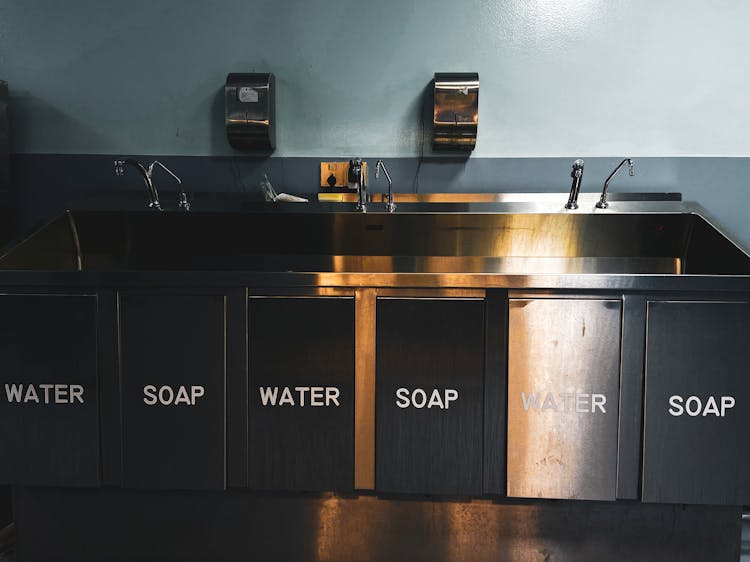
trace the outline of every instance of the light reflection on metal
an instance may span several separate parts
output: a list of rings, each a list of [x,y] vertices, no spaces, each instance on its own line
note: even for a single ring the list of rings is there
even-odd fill
[[[331,496],[323,498],[318,508],[318,525],[316,538],[317,548],[317,562],[326,562],[339,559],[337,555],[337,550],[338,532],[341,527],[341,501],[338,497],[331,495]]]
[[[438,149],[449,149],[474,150],[476,143],[478,120],[478,102],[479,80],[477,73],[436,73],[434,80],[433,135],[433,148]]]
[[[578,209],[579,206],[577,201],[579,196],[583,173],[584,167],[584,162],[582,159],[578,159],[573,162],[571,174],[571,178],[573,178],[572,186],[570,192],[568,201],[565,205],[565,209],[570,210]]]
[[[629,176],[634,176],[634,161],[629,158],[624,158],[607,178],[605,181],[600,199],[595,206],[600,209],[605,209],[609,207],[609,204],[607,200],[608,190],[609,184],[613,178],[619,171],[626,162],[629,168]]]
[[[83,255],[81,249],[79,237],[77,228],[75,220],[72,213],[66,211],[66,215],[68,219],[69,226],[75,249],[76,269],[78,271],[83,271]]]
[[[621,302],[611,300],[536,299],[513,299],[510,304],[508,358],[508,434],[507,489],[509,497],[518,497],[600,500],[614,501],[616,492],[617,448],[621,314]]]
[[[275,76],[271,73],[232,73],[227,76],[224,90],[225,106],[224,118],[227,137],[229,143],[233,148],[243,150],[251,150],[272,151],[276,145],[275,124]]]
[[[393,193],[395,203],[522,203],[531,205],[546,203],[558,203],[562,197],[559,193],[497,193],[493,192],[479,193],[447,192],[443,193]],[[621,202],[646,201],[679,201],[679,194],[661,193],[616,193],[609,196],[609,200]],[[355,203],[357,199],[356,193],[318,193],[319,202]],[[592,193],[583,193],[579,195],[580,205],[586,207],[593,207],[598,196]],[[381,203],[385,202],[385,194],[379,193],[370,193],[370,202]],[[539,210],[559,210],[556,206]]]
[[[355,359],[355,377],[354,488],[358,490],[373,490],[375,486],[375,351],[376,293],[374,289],[362,288],[355,291],[355,338],[357,353]]]
[[[382,169],[385,175],[387,182],[387,186],[388,186],[385,203],[385,208],[386,212],[394,212],[396,207],[393,197],[392,183],[392,179],[383,160],[381,159],[377,161],[375,174],[375,178],[378,179],[380,170]]]
[[[632,286],[634,275],[666,276],[683,275],[722,276],[750,275],[750,257],[722,233],[685,204],[672,202],[636,203],[619,202],[617,208],[628,212],[598,211],[586,213],[539,212],[553,203],[517,203],[478,205],[504,212],[447,212],[442,206],[418,205],[398,213],[310,212],[228,212],[156,213],[125,211],[71,211],[78,234],[78,249],[70,233],[69,217],[62,215],[0,257],[0,269],[71,271],[76,269],[79,247],[84,272],[147,271],[237,272],[277,274],[318,274],[343,283],[365,278],[378,285],[401,282],[426,286],[448,286],[458,275],[463,286],[511,286],[524,280],[499,278],[503,276],[628,275]],[[456,206],[462,210],[472,204]]]

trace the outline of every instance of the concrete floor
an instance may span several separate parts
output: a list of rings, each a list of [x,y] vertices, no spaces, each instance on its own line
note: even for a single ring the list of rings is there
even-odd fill
[[[750,562],[750,514],[748,514],[747,519],[743,519],[742,531],[741,550],[740,562]],[[15,556],[13,552],[5,555],[0,554],[0,562],[15,562]]]

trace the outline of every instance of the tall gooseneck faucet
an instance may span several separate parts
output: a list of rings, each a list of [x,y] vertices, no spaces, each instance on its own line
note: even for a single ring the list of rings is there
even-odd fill
[[[578,204],[577,202],[580,190],[584,167],[584,162],[582,159],[578,159],[573,162],[571,174],[573,180],[568,201],[565,206],[565,209],[574,210],[578,208]]]
[[[146,189],[149,200],[149,207],[158,210],[162,210],[159,198],[158,192],[154,186],[151,178],[152,170],[147,170],[143,164],[133,159],[126,159],[122,160],[114,160],[116,176],[124,176],[124,167],[127,165],[134,167],[141,175],[146,185]]]
[[[612,179],[627,162],[629,169],[629,176],[634,176],[634,161],[629,158],[624,158],[608,177],[605,181],[600,199],[596,204],[596,207],[600,209],[604,209],[608,208],[607,196],[609,184]]]
[[[367,197],[365,185],[364,166],[361,159],[357,158],[353,160],[350,160],[349,169],[349,173],[350,183],[353,179],[356,183],[358,199],[356,208],[363,212],[367,212]]]
[[[158,210],[162,210],[158,192],[153,182],[153,174],[155,165],[159,166],[175,179],[181,187],[181,179],[163,164],[158,161],[152,162],[147,168],[139,162],[133,159],[114,160],[116,175],[121,176],[124,174],[124,169],[125,165],[130,165],[136,169],[141,175],[146,185],[147,193],[149,200],[149,208]],[[180,187],[178,194],[178,204],[179,208],[186,211],[190,211],[190,204],[184,190]]]
[[[387,198],[385,204],[385,210],[390,213],[394,212],[396,207],[393,199],[392,186],[392,180],[383,160],[381,159],[377,161],[375,174],[375,178],[379,180],[379,174],[381,169],[382,169],[387,181],[388,185]]]

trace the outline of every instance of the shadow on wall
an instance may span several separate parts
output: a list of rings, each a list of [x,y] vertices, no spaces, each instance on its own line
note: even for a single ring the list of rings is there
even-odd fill
[[[10,140],[10,153],[17,152],[19,147],[32,145],[36,146],[49,147],[41,152],[55,152],[54,148],[70,144],[97,147],[106,146],[106,140],[83,123],[71,117],[46,101],[27,92],[11,91],[8,106],[8,120],[14,133]],[[50,134],[50,130],[55,132],[54,139]]]
[[[471,152],[463,150],[449,150],[435,151],[432,146],[434,110],[434,79],[431,79],[411,105],[410,115],[416,116],[419,121],[420,136],[417,140],[419,155],[410,190],[402,187],[401,191],[410,191],[414,193],[436,191],[426,186],[432,186],[436,184],[458,185],[462,183],[460,179],[464,172],[466,164],[471,156]],[[438,183],[434,180],[438,178]]]
[[[9,160],[9,132],[7,116],[7,110],[8,88],[7,82],[0,80],[0,244],[5,243],[9,237],[10,229],[8,225],[10,193]]]
[[[210,128],[211,148],[212,154],[222,154],[229,150],[233,152],[232,156],[222,156],[212,157],[213,160],[230,161],[233,178],[233,184],[244,192],[255,190],[262,174],[257,169],[268,165],[268,162],[274,151],[262,150],[236,150],[229,147],[225,123],[225,91],[223,85],[215,93],[212,99],[210,114],[211,115]],[[241,166],[240,162],[245,164],[249,163],[252,171],[248,171],[245,166]]]

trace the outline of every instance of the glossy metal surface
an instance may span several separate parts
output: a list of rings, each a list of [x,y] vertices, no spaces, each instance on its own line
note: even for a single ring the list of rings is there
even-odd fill
[[[442,193],[393,193],[394,201],[398,203],[457,203],[461,204],[480,203],[533,203],[537,204],[550,203],[559,203],[562,197],[560,193],[502,193],[490,192],[476,193],[454,192],[444,192]],[[636,201],[640,202],[667,201],[677,202],[681,201],[681,195],[677,193],[627,193],[621,192],[612,194],[607,198],[611,201]],[[357,201],[356,193],[318,193],[318,201],[325,202],[352,203]],[[579,194],[579,200],[584,207],[593,206],[595,199],[595,194]],[[384,202],[387,194],[381,193],[370,193],[370,202]],[[311,200],[316,199],[313,194]]]
[[[476,143],[478,120],[478,102],[479,78],[477,73],[436,73],[434,81],[433,136],[433,148],[438,149],[474,150]]]
[[[228,142],[233,148],[241,150],[257,150],[272,151],[276,146],[275,89],[275,76],[271,73],[232,73],[227,76],[224,92],[225,104],[225,125]]]
[[[600,209],[605,209],[609,207],[609,203],[607,201],[608,190],[609,184],[616,174],[617,174],[626,162],[628,164],[629,172],[629,176],[634,176],[634,163],[632,159],[628,158],[622,160],[616,168],[610,174],[605,181],[600,199],[595,206]]]
[[[114,161],[116,176],[123,176],[126,164],[133,167],[141,176],[146,186],[147,195],[149,200],[148,207],[158,210],[162,210],[160,201],[158,191],[154,185],[152,179],[153,163],[148,169],[141,163],[136,160],[128,158],[129,159],[117,160]]]
[[[368,201],[366,189],[364,165],[360,158],[355,159],[350,161],[348,176],[351,184],[352,180],[356,186],[357,200],[357,210],[364,212],[367,212],[367,201]]]
[[[574,210],[579,209],[578,200],[584,168],[584,162],[582,159],[578,159],[573,162],[571,176],[573,179],[568,201],[565,205],[565,209],[570,210]]]
[[[80,259],[83,271],[117,271],[140,270],[353,273],[448,273],[516,275],[553,274],[662,274],[740,275],[750,273],[750,258],[695,212],[672,213],[560,213],[538,212],[486,213],[429,212],[368,213],[286,212],[223,213],[71,212],[75,232],[71,231],[69,216],[60,217],[3,256],[0,267],[10,269],[76,270]]]
[[[357,351],[355,355],[354,464],[354,488],[358,490],[374,490],[375,486],[375,375],[376,369],[375,358],[376,322],[375,313],[377,292],[370,288],[360,288],[355,293],[355,346]]]
[[[387,182],[387,192],[385,196],[385,210],[388,212],[395,212],[396,206],[394,202],[392,186],[392,179],[385,164],[382,159],[377,161],[375,174],[375,178],[378,179],[380,170],[382,169],[386,178]]]
[[[510,301],[508,359],[508,440],[507,493],[512,497],[601,500],[614,500],[616,495],[621,303],[617,301],[563,299],[514,299]]]

